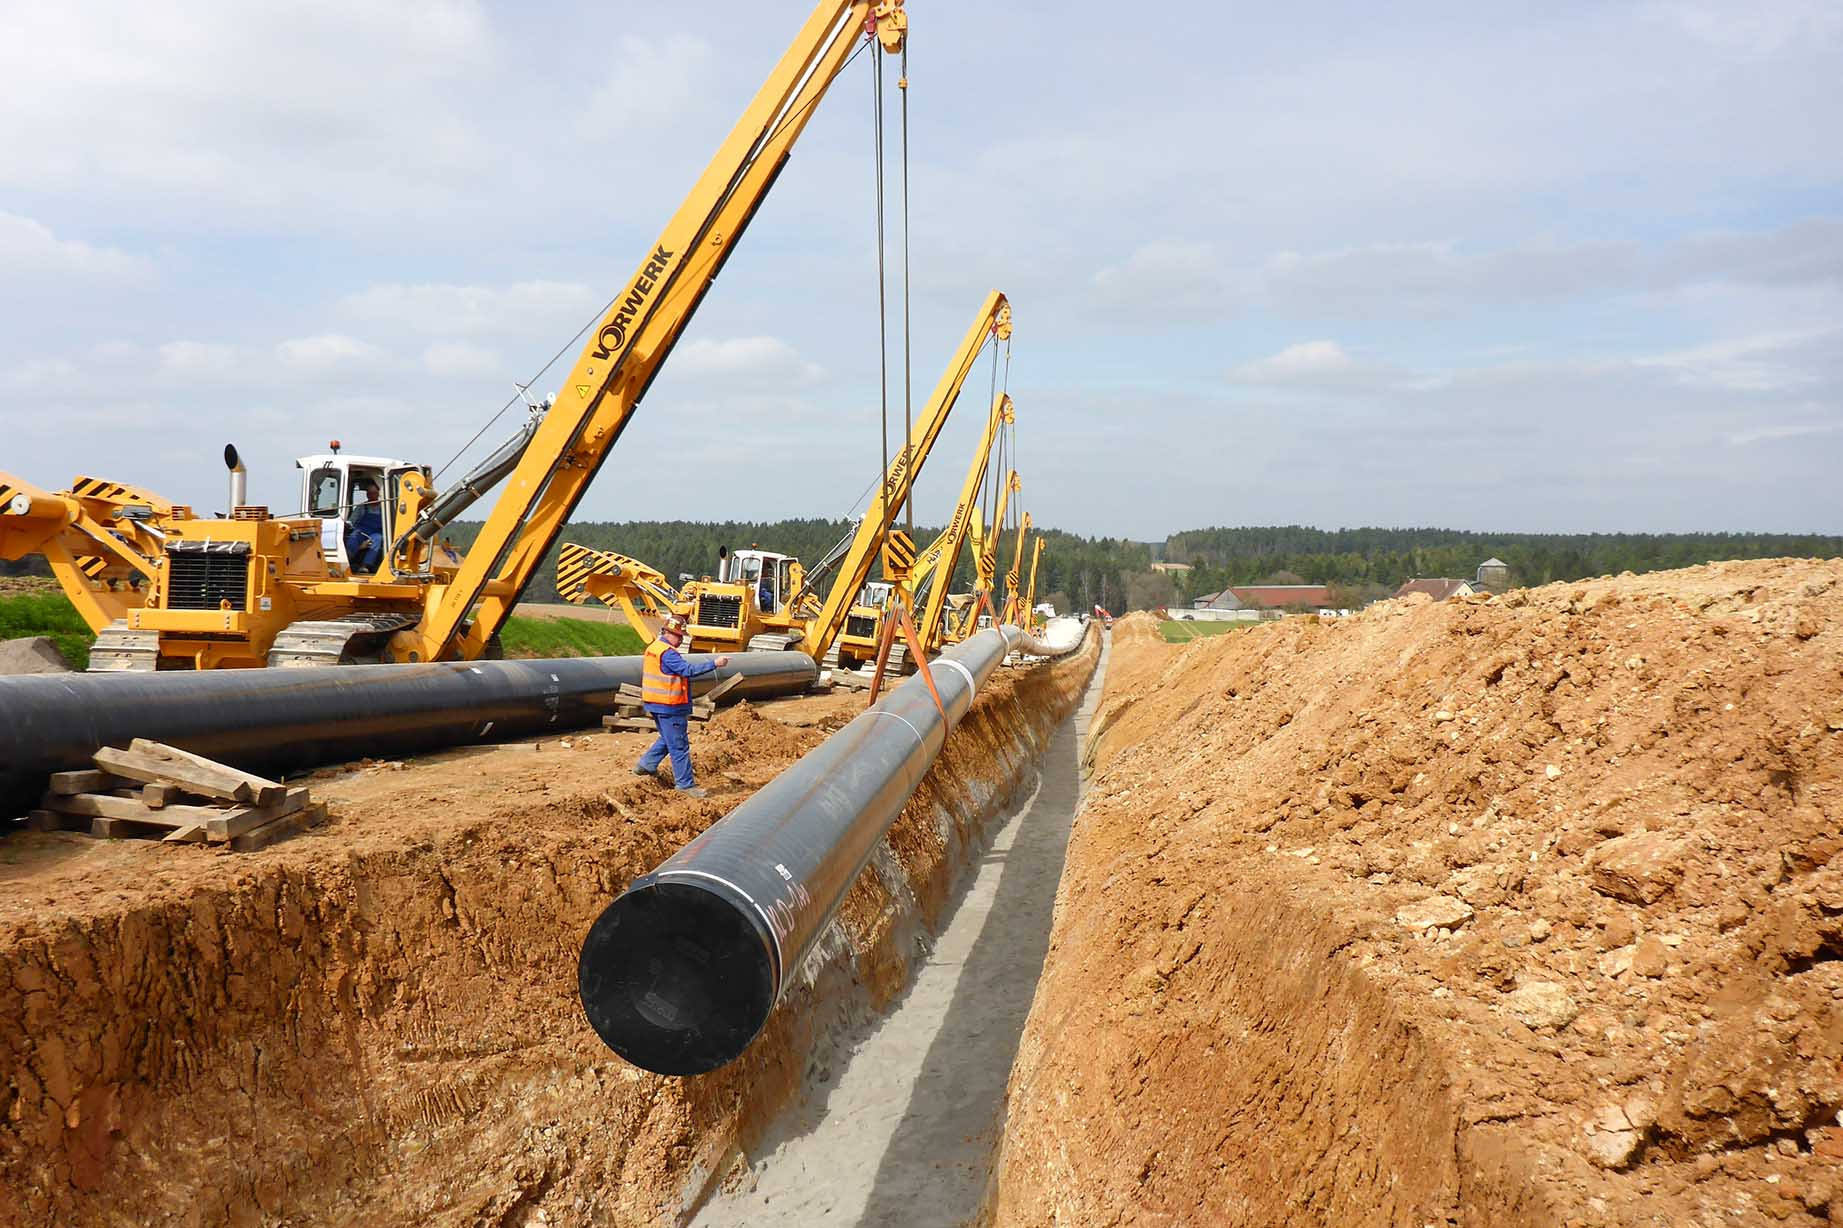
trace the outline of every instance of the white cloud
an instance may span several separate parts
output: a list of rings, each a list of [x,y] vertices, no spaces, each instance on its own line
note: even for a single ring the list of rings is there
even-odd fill
[[[1236,305],[1223,270],[1224,259],[1214,244],[1206,242],[1159,240],[1138,246],[1123,262],[1100,269],[1093,277],[1093,299],[1102,311],[1167,319],[1215,319],[1232,313]]]
[[[678,345],[670,361],[669,369],[674,375],[723,379],[727,381],[764,381],[793,386],[811,385],[825,378],[824,368],[806,359],[785,341],[769,336],[754,336],[720,340],[700,339]]]
[[[0,183],[40,191],[78,190],[94,198],[138,194],[143,218],[153,197],[178,217],[195,218],[202,200],[215,218],[238,215],[267,225],[283,214],[337,224],[366,211],[425,201],[457,170],[487,162],[475,129],[459,109],[484,91],[465,90],[489,78],[494,44],[483,8],[472,0],[409,0],[383,5],[347,0],[281,7],[175,0],[158,5],[122,5],[103,0],[64,0],[59,4],[10,6],[0,52],[0,112],[8,115],[8,156],[0,165]]]
[[[1774,441],[1843,432],[1843,422],[1809,424],[1782,424],[1748,429],[1730,434],[1726,438],[1731,445],[1744,446],[1763,441]]]
[[[1398,378],[1401,373],[1394,368],[1354,357],[1334,340],[1306,341],[1289,346],[1265,358],[1240,365],[1231,370],[1229,377],[1231,383],[1264,386],[1355,390],[1382,386]]]
[[[658,40],[629,34],[620,36],[613,49],[613,66],[584,113],[584,123],[598,131],[617,131],[653,120],[670,120],[690,109],[709,106],[709,92],[703,86],[717,68],[717,51],[705,38],[675,33]]]
[[[180,340],[162,344],[158,348],[158,369],[160,374],[173,377],[218,379],[234,375],[239,365],[238,352],[235,347],[225,344]]]
[[[421,360],[425,369],[438,376],[488,376],[505,373],[506,369],[495,351],[466,342],[436,342],[423,351]]]
[[[1688,349],[1639,357],[1633,360],[1634,367],[1667,370],[1679,384],[1703,386],[1738,392],[1780,392],[1813,385],[1822,378],[1810,351],[1843,338],[1843,329],[1822,329],[1730,338]]]
[[[1482,307],[1577,300],[1584,297],[1651,293],[1718,284],[1777,287],[1843,284],[1843,218],[1819,217],[1770,230],[1698,234],[1646,245],[1627,240],[1560,240],[1542,237],[1491,247],[1446,240],[1378,243],[1318,252],[1282,251],[1269,259],[1259,275],[1263,301],[1295,315],[1436,317],[1473,312]]]
[[[426,335],[535,334],[568,336],[592,318],[606,302],[607,297],[576,281],[530,280],[499,286],[434,283],[388,283],[375,285],[341,300],[339,310],[355,319]]]
[[[286,366],[307,373],[325,373],[372,369],[380,365],[384,358],[383,352],[370,343],[342,334],[324,334],[286,340],[275,346],[276,357]]]
[[[1764,58],[1790,51],[1813,52],[1843,38],[1843,9],[1831,0],[1776,0],[1761,4],[1737,4],[1721,0],[1675,0],[1650,6],[1650,15],[1713,47],[1751,58]]]
[[[114,248],[96,246],[77,240],[59,238],[51,229],[36,220],[0,210],[0,269],[9,279],[29,276],[68,277],[106,281],[139,281],[151,275],[153,265],[145,259]]]

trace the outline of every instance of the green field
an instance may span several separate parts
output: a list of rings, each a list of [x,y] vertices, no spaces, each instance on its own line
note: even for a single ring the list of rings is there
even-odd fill
[[[626,625],[569,618],[531,618],[515,616],[509,619],[499,635],[507,658],[533,658],[636,655],[644,651],[645,644],[638,632]]]
[[[90,648],[95,638],[87,624],[64,595],[54,593],[28,593],[0,598],[0,640],[42,636],[48,636],[68,663],[78,670],[87,668]]]
[[[1183,643],[1194,639],[1223,634],[1259,625],[1252,621],[1187,621],[1169,620],[1161,623],[1161,634],[1170,643]]]
[[[567,618],[552,619],[512,617],[500,634],[506,656],[529,658],[636,655],[646,647],[639,634],[629,626]],[[65,596],[60,593],[28,593],[0,597],[0,640],[47,635],[74,669],[87,669],[90,647],[96,638]]]

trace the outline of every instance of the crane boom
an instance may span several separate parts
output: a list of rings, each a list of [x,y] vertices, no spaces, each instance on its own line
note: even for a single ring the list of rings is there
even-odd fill
[[[1006,574],[1007,596],[1002,621],[1013,622],[1018,616],[1016,608],[1022,597],[1021,572],[1025,539],[1032,527],[1031,514],[1027,511],[1021,517],[1017,530],[1012,565]]]
[[[1009,395],[1001,392],[995,398],[985,430],[969,468],[948,526],[918,561],[916,585],[924,578],[923,565],[933,574],[933,581],[917,619],[918,639],[930,651],[939,647],[943,617],[957,561],[971,526],[995,445],[1003,428],[1015,422],[1015,407]]]
[[[991,530],[987,531],[976,509],[972,531],[975,548],[974,600],[968,605],[959,623],[947,637],[955,642],[963,640],[977,630],[981,596],[986,597],[988,605],[996,589],[997,554],[1010,496],[1021,491],[1021,479],[1014,468],[999,485]]]
[[[617,300],[607,308],[518,464],[463,564],[447,585],[435,590],[417,633],[422,659],[481,656],[536,572],[784,165],[790,150],[861,37],[875,37],[886,53],[902,50],[908,23],[900,0],[821,0]]]
[[[1036,601],[1038,569],[1046,542],[1040,532],[1035,539],[1032,555],[1032,560],[1023,616],[1025,621],[1022,625],[1029,629],[1034,626],[1036,615]]]
[[[1008,340],[1012,330],[1010,309],[1005,295],[991,291],[913,427],[910,438],[889,465],[879,491],[860,522],[821,609],[809,623],[799,647],[817,659],[822,658],[835,639],[870,574],[879,547],[911,489],[914,477],[929,455],[975,363],[991,339]]]

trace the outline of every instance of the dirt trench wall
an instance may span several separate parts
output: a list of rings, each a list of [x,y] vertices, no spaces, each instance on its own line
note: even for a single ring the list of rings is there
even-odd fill
[[[1119,622],[1091,757],[1101,768],[1074,829],[1047,964],[1013,1073],[994,1204],[996,1224],[1403,1225],[1827,1224],[1843,1221],[1843,561],[1784,559],[1606,579],[1434,604],[1410,598],[1337,622],[1300,619],[1167,648],[1146,620]]]
[[[901,989],[920,927],[932,929],[965,857],[1003,802],[1028,783],[1048,735],[1074,705],[1099,651],[1092,641],[1078,657],[1030,670],[1005,670],[987,687],[849,898],[821,965],[790,996],[750,1054],[722,1072],[696,1079],[665,1079],[626,1065],[602,1047],[582,1019],[574,988],[580,937],[617,891],[742,799],[686,804],[630,777],[583,789],[551,788],[542,807],[510,801],[488,821],[437,828],[420,840],[363,839],[355,817],[263,854],[201,863],[193,876],[44,904],[0,931],[0,1225],[412,1223],[438,1225],[669,1224],[800,1082],[807,1054],[847,993],[881,1008]],[[701,772],[751,770],[755,786],[822,738],[824,730],[790,731],[744,708],[722,713],[694,747]]]

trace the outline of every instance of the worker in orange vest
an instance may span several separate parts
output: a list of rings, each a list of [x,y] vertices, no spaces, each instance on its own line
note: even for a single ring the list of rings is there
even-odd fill
[[[653,719],[659,735],[633,769],[636,775],[652,777],[669,754],[677,790],[699,799],[708,796],[707,791],[696,785],[689,753],[688,724],[691,708],[690,679],[712,672],[730,663],[726,655],[708,661],[688,662],[677,650],[683,644],[687,624],[683,614],[670,614],[645,654],[642,685],[643,708]]]

